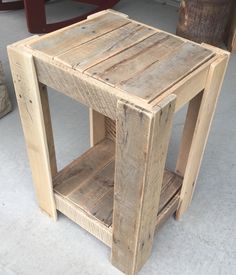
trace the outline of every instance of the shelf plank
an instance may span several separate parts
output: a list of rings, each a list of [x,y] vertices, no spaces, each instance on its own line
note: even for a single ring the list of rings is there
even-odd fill
[[[87,151],[87,152],[60,171],[54,179],[54,190],[56,201],[57,209],[108,245],[111,245],[111,239],[112,230],[114,183],[115,162],[114,159],[114,142],[108,139],[105,139],[98,144]],[[157,219],[157,227],[162,223],[176,210],[179,197],[179,191],[182,184],[182,178],[175,173],[165,170]],[[95,230],[97,226],[98,231]]]

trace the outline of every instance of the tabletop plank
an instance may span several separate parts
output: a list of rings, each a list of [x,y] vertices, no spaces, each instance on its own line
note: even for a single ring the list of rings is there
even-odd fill
[[[175,37],[162,32],[160,32],[140,42],[120,53],[100,63],[96,66],[94,66],[87,70],[86,73],[96,78],[113,85],[119,87],[123,85],[127,81],[131,79],[136,76],[142,76],[149,67],[158,62],[169,54],[177,48],[184,43],[184,41]]]
[[[148,28],[137,23],[131,22],[121,27],[92,40],[92,41],[86,43],[62,54],[55,57],[55,60],[58,60],[71,67],[76,68],[76,70],[83,71],[112,56],[133,45],[150,36],[156,32],[154,29]]]
[[[143,72],[142,76],[138,75],[135,76],[131,79],[118,85],[121,89],[150,101],[182,79],[197,68],[204,63],[214,55],[212,51],[205,49],[198,45],[190,42],[186,42],[169,56],[169,57],[154,64],[148,68]]]
[[[155,34],[137,44],[86,70],[85,73],[95,78],[107,83],[112,86],[120,89],[130,94],[132,94],[142,98],[149,102],[165,90],[173,85],[209,59],[213,55],[212,51],[204,48],[199,45],[184,41],[174,36],[162,32]]]
[[[28,44],[31,48],[42,52],[52,57],[56,56],[74,48],[100,36],[105,34],[130,22],[130,20],[122,16],[117,15],[113,13],[107,13],[102,16],[95,17],[89,20],[83,21],[81,23],[75,24],[70,27],[45,35],[33,42]]]

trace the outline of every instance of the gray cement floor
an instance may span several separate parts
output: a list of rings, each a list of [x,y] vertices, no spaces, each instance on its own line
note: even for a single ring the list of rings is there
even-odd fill
[[[65,217],[61,215],[56,223],[40,212],[37,206],[17,107],[6,52],[6,45],[30,35],[27,30],[23,11],[0,12],[0,58],[3,62],[6,75],[7,84],[14,107],[13,112],[0,120],[0,274],[41,275],[79,274],[86,275],[117,275],[122,274],[109,263],[110,250],[95,238]],[[231,275],[236,274],[236,162],[235,154],[236,142],[236,55],[232,55],[210,135],[198,181],[194,198],[191,206],[181,221],[177,222],[173,219],[169,220],[156,236],[152,255],[141,271],[139,275],[180,275],[184,274]],[[57,93],[50,91],[50,101],[59,167],[60,168],[86,150],[89,146],[88,109]],[[137,1],[123,0],[114,8],[128,14],[133,18],[174,33],[178,15],[175,8],[157,4],[150,0]],[[47,5],[51,21],[66,16],[76,15],[83,8],[75,3],[72,7],[69,2],[59,1]],[[173,167],[183,122],[184,110],[176,118],[171,144],[171,152],[168,158],[168,165]]]

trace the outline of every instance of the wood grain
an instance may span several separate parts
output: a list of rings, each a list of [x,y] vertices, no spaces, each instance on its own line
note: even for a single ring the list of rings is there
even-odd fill
[[[105,138],[106,134],[105,116],[98,112],[90,108],[89,112],[90,128],[90,143],[91,147],[97,144],[102,140]]]
[[[115,163],[114,159],[115,155],[115,144],[110,140],[105,139],[68,165],[54,178],[54,192],[92,216],[103,224],[108,227],[112,227],[113,211],[114,178],[115,168]],[[178,193],[182,184],[182,178],[167,170],[165,170],[161,191],[159,208],[156,214],[160,213],[174,196]]]
[[[126,24],[130,22],[128,19],[121,16],[110,13],[106,13],[102,16],[96,17],[89,20],[78,23],[73,25],[68,28],[63,29],[41,37],[36,41],[28,44],[33,49],[40,51],[52,57],[53,57],[66,52],[71,49],[94,39]]]
[[[151,29],[144,27],[137,23],[129,23],[121,27],[92,40],[75,48],[73,48],[65,53],[56,56],[55,59],[63,63],[77,69],[75,70],[83,71],[91,67],[133,45],[155,33],[155,31]]]
[[[175,100],[175,96],[171,96],[163,102],[152,113],[125,102],[120,101],[118,104],[117,117],[117,127],[116,162],[114,200],[113,227],[112,262],[114,265],[127,274],[135,274],[141,267],[150,255],[155,228],[155,218],[158,210],[164,169],[166,155],[169,139]]]
[[[191,201],[196,184],[197,177],[199,172],[201,162],[212,122],[218,98],[222,84],[228,61],[229,56],[228,54],[217,57],[219,58],[211,65],[205,88],[202,97],[200,96],[193,100],[189,106],[188,115],[186,119],[186,124],[184,129],[180,151],[176,169],[181,176],[183,176],[183,185],[181,191],[180,203],[176,215],[178,219],[182,216],[187,209]],[[184,142],[188,140],[186,144]]]
[[[51,164],[50,158],[53,146],[49,143],[53,142],[50,130],[45,123],[49,121],[48,114],[47,107],[43,108],[41,98],[46,102],[46,96],[42,93],[46,92],[41,87],[38,82],[32,55],[25,52],[21,51],[15,47],[8,47],[8,51],[15,90],[19,108],[27,149],[37,196],[39,205],[45,212],[55,219],[57,215],[56,210],[53,193],[52,179],[52,175],[55,171],[54,163],[52,167]]]
[[[162,59],[171,52],[180,46],[183,42],[181,39],[175,38],[167,34],[161,33],[157,33],[148,38],[121,52],[112,57],[107,59],[96,66],[96,65],[87,70],[86,73],[96,78],[109,83],[116,87],[123,87],[124,83],[138,75],[140,77],[145,74],[145,70],[154,64],[159,62],[160,59]],[[128,90],[126,91],[131,93],[133,92]]]

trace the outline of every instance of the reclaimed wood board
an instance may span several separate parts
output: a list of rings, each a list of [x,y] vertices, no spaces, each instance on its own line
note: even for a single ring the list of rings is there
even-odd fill
[[[79,158],[75,160],[58,173],[58,174],[54,179],[54,192],[71,203],[77,208],[81,209],[108,227],[112,226],[113,203],[114,185],[114,151],[115,147],[114,142],[108,139],[105,139],[89,150]],[[169,201],[177,194],[180,189],[182,182],[182,178],[171,172],[166,169],[164,176],[161,196],[159,210],[160,213]]]
[[[120,15],[108,11],[100,15],[74,25],[65,29],[49,34],[27,43],[27,47],[35,54],[35,59],[36,67],[42,64],[49,68],[38,68],[40,81],[53,87],[60,90],[64,87],[58,87],[58,80],[53,78],[59,78],[59,74],[56,73],[56,67],[69,73],[69,69],[72,69],[74,75],[80,80],[94,82],[98,86],[113,93],[113,89],[117,97],[124,99],[131,96],[136,100],[138,99],[145,103],[149,103],[167,90],[186,77],[214,56],[214,51],[197,44],[145,25]],[[80,88],[73,92],[73,96],[79,100],[90,95],[94,91]],[[71,79],[70,84],[66,84],[71,91],[69,87],[73,86],[74,80]],[[50,68],[51,64],[54,68],[54,74]],[[100,109],[95,109],[92,105],[92,108],[104,114]],[[46,56],[48,58],[47,62],[44,62]]]

